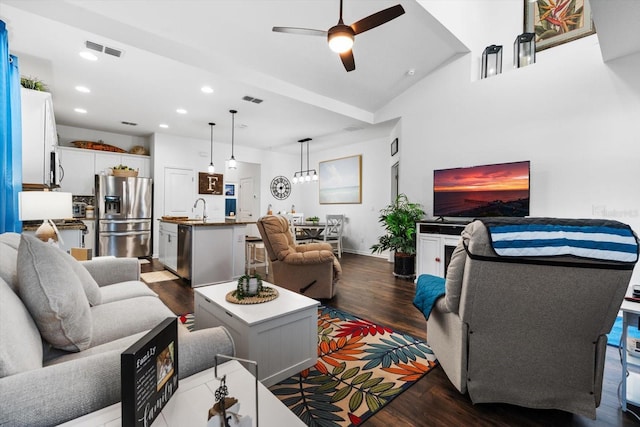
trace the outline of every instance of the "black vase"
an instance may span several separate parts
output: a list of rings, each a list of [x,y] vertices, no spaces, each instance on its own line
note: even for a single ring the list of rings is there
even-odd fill
[[[415,254],[395,253],[394,258],[394,271],[393,273],[395,277],[410,279],[414,277],[415,273]]]

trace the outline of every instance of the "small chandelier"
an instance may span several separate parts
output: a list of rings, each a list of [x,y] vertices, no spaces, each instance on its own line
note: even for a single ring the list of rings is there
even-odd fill
[[[209,124],[211,132],[211,138],[210,159],[210,163],[208,167],[208,174],[214,174],[215,170],[213,162],[213,141],[214,135],[213,131],[215,124],[216,123],[210,122],[209,123]]]
[[[232,115],[232,150],[231,157],[228,162],[228,168],[231,169],[235,169],[237,168],[237,164],[236,160],[234,156],[234,138],[235,120],[235,115],[237,112],[237,110],[229,110],[229,111]]]
[[[489,45],[483,52],[482,57],[482,61],[481,78],[485,78],[493,76],[502,73],[502,45]]]
[[[318,175],[315,169],[309,169],[309,142],[313,139],[309,138],[306,138],[298,141],[301,145],[300,164],[300,171],[295,172],[291,182],[295,183],[300,183],[314,181],[318,181]],[[303,170],[303,145],[306,141],[307,145],[307,170]]]

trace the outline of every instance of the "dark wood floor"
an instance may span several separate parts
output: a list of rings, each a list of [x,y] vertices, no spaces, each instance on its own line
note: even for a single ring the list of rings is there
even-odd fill
[[[621,412],[617,397],[617,391],[620,380],[621,366],[617,350],[608,346],[603,387],[603,397],[595,420],[555,410],[535,410],[503,404],[485,404],[473,405],[467,395],[461,395],[451,384],[441,368],[437,367],[365,423],[369,427],[424,426],[629,426],[640,424],[631,414]],[[426,339],[426,322],[423,316],[412,304],[415,287],[414,282],[393,278],[391,264],[382,259],[345,253],[341,260],[343,275],[336,297],[324,303],[422,339]],[[154,283],[149,285],[176,314],[193,312],[193,290],[179,280]],[[142,264],[142,272],[163,269],[156,259],[149,264]]]

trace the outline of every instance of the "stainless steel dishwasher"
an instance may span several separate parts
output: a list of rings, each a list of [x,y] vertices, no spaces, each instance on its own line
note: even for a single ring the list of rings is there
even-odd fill
[[[177,268],[177,272],[179,276],[187,280],[191,280],[191,259],[192,255],[191,251],[192,243],[192,227],[187,225],[178,224],[178,247]]]

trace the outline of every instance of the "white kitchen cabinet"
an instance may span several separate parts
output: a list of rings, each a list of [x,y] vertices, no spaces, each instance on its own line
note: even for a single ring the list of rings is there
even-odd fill
[[[139,173],[138,177],[150,177],[150,160],[149,156],[143,156],[119,153],[103,152],[96,152],[94,165],[96,174],[100,174],[102,173],[109,174],[111,168],[122,164],[133,169],[137,169]]]
[[[59,147],[60,159],[60,164],[64,172],[63,178],[60,183],[62,191],[69,192],[75,195],[94,195],[94,153],[89,150],[80,149],[65,147]]]
[[[457,245],[462,231],[465,225],[458,223],[417,223],[417,229],[416,276],[423,274],[428,274],[441,277],[445,277],[447,268],[453,251]]]
[[[22,143],[22,183],[51,185],[51,178],[50,174],[51,166],[51,152],[57,148],[57,136],[51,93],[21,88]]]
[[[94,195],[95,175],[104,173],[106,174],[111,173],[109,169],[120,164],[126,165],[139,170],[139,177],[145,177],[149,176],[150,167],[151,161],[149,156],[145,156],[115,153],[69,147],[63,147],[58,147],[60,159],[60,163],[64,171],[64,175],[60,185],[63,191],[70,192],[75,195]]]
[[[64,229],[58,228],[59,241],[58,242],[59,248],[63,250],[68,253],[70,252],[71,248],[80,248],[82,243],[82,230],[78,229]],[[28,235],[35,236],[36,230],[23,230],[22,233]]]
[[[90,249],[91,249],[91,253],[92,257],[97,255],[94,251],[95,245],[95,224],[96,224],[95,220],[83,220],[83,222],[87,228],[87,230],[83,237],[84,241],[84,247]]]
[[[160,222],[159,231],[159,260],[168,270],[177,271],[178,243],[178,229],[177,224],[164,222]]]

